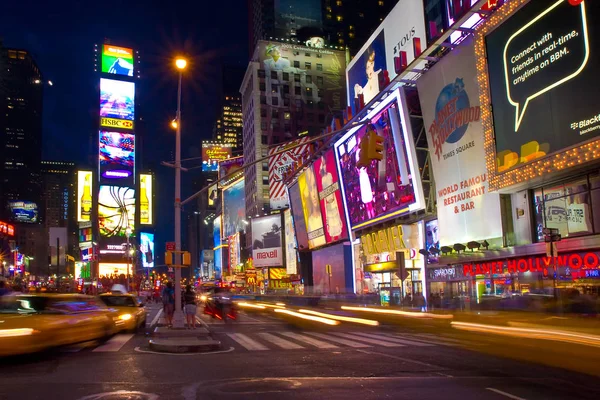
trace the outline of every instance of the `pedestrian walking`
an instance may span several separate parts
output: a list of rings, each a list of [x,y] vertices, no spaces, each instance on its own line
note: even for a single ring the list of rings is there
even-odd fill
[[[163,309],[167,322],[167,326],[172,329],[173,323],[173,317],[175,306],[175,299],[173,286],[172,282],[167,282],[166,286],[163,290],[162,295]]]
[[[187,329],[196,329],[196,321],[195,323],[197,307],[196,302],[196,295],[189,283],[186,287],[183,298],[184,298],[185,306],[184,306],[186,318],[187,325]]]

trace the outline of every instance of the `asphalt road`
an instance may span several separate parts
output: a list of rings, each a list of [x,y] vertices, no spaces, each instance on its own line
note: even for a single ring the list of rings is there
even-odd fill
[[[239,321],[228,325],[201,318],[217,339],[223,342],[223,351],[216,353],[174,355],[149,352],[145,333],[116,336],[104,345],[92,343],[36,355],[0,360],[0,399],[96,399],[100,400],[127,399],[329,399],[500,399],[600,399],[600,385],[597,378],[539,364],[512,360],[488,354],[484,349],[496,345],[456,336],[419,332],[404,328],[329,327],[319,330],[291,326],[272,316],[242,314]],[[148,331],[157,320],[157,307],[149,309]]]

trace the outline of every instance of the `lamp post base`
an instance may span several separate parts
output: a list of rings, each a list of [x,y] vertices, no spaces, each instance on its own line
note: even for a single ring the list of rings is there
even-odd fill
[[[175,310],[173,317],[173,328],[176,329],[184,329],[185,327],[185,318],[184,314],[182,310]]]

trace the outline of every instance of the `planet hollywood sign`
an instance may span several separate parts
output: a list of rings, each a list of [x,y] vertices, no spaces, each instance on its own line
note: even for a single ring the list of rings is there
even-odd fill
[[[505,260],[491,261],[476,263],[463,264],[463,272],[465,276],[471,276],[509,273],[514,274],[530,272],[540,272],[547,273],[548,269],[568,267],[572,270],[594,270],[600,267],[600,252],[581,252],[579,253],[572,253],[560,254],[556,257],[540,256],[536,256],[513,258]]]

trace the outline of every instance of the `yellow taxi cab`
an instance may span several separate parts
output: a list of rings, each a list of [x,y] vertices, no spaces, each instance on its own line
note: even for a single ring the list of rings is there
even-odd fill
[[[74,294],[11,294],[0,297],[0,356],[7,356],[37,352],[55,347],[90,341],[107,339],[115,333],[115,325],[106,307],[93,297]]]
[[[135,295],[118,291],[111,291],[100,295],[100,300],[110,309],[117,331],[135,331],[145,327],[146,321],[146,311],[142,304]]]

